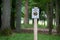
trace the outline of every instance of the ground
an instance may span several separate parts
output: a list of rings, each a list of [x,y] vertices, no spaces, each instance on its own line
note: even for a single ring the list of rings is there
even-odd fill
[[[38,33],[47,34],[48,34],[49,30],[46,28],[38,28]],[[26,32],[31,33],[32,33],[34,29],[35,28],[23,28],[21,31],[24,33],[28,33]],[[55,29],[52,29],[52,34],[56,34],[57,33]]]
[[[8,36],[0,36],[0,40],[34,40],[34,36],[33,33],[13,33],[12,35]],[[38,36],[38,40],[60,40],[60,36],[55,35],[51,35],[41,34],[39,32]]]

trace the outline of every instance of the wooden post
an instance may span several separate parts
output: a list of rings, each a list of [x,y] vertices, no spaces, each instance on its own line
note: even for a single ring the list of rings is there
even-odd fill
[[[34,20],[34,40],[38,40],[37,37],[37,31],[38,33],[37,26],[37,20],[39,17],[39,8],[38,7],[34,7],[33,9],[32,7],[32,17]]]
[[[34,19],[34,40],[37,40],[37,19]]]

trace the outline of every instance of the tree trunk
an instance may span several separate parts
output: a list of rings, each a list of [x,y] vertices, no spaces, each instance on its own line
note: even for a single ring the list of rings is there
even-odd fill
[[[49,34],[53,33],[52,32],[53,25],[52,27],[53,23],[52,24],[53,20],[53,4],[51,0],[49,4],[47,4],[47,12],[48,10],[47,15],[47,26],[49,29]]]
[[[15,17],[16,11],[15,13],[16,7],[15,9],[16,5],[16,0],[12,0],[12,7],[11,11],[12,9],[11,14],[11,28],[12,30],[15,29]]]
[[[29,23],[28,14],[28,0],[25,0],[25,9],[24,20],[24,24],[28,24]]]
[[[2,28],[1,26],[2,30],[3,30],[7,28],[11,29],[10,28],[10,21],[11,9],[11,5],[10,1],[12,0],[2,0],[3,4],[3,5],[2,9],[3,7],[2,13],[1,17],[2,15]]]
[[[2,0],[0,0],[0,30],[1,28],[1,13],[2,15],[1,8]]]
[[[56,24],[57,34],[59,34],[60,36],[60,6],[59,2],[60,2],[59,0],[56,0]]]
[[[1,6],[0,8],[0,29],[1,27]]]
[[[16,32],[20,32],[21,26],[21,0],[16,0]]]

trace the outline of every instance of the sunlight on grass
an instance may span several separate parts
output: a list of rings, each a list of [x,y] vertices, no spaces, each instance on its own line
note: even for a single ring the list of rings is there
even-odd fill
[[[34,26],[34,24],[21,24],[21,28],[33,28]],[[38,23],[37,27],[38,25],[38,28],[46,28],[48,26],[40,25]]]
[[[34,26],[33,21],[33,20],[30,19],[29,22],[29,24],[24,24],[24,18],[21,19],[22,28],[33,28],[33,24]],[[38,28],[47,28],[47,19],[46,21],[40,20],[38,22]],[[56,29],[56,22],[53,21],[53,28]]]

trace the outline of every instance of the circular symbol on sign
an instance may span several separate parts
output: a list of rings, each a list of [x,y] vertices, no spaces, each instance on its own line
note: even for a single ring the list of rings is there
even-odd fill
[[[37,16],[37,12],[35,12],[34,15]]]

